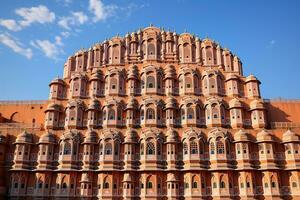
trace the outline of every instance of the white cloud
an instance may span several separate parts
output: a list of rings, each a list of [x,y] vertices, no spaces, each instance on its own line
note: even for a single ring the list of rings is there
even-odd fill
[[[88,16],[86,15],[82,12],[73,12],[72,11],[71,16],[66,17],[62,17],[59,21],[58,24],[62,27],[68,30],[70,30],[72,25],[73,26],[74,26],[83,24],[88,21]]]
[[[49,11],[49,10],[46,6],[42,5],[37,6],[39,7],[23,8],[18,9],[14,12],[23,18],[23,20],[19,21],[20,25],[24,27],[31,25],[33,23],[39,23],[43,24],[46,23],[50,23],[54,21],[55,19],[55,15],[54,13]]]
[[[66,38],[68,38],[70,35],[70,33],[66,31],[62,32],[61,31],[61,35]]]
[[[271,40],[269,43],[271,45],[273,45],[277,42],[275,40]]]
[[[29,48],[24,48],[22,44],[20,42],[13,38],[8,34],[0,34],[0,43],[1,43],[6,46],[13,50],[15,52],[24,56],[29,59],[31,59],[33,54],[31,49]]]
[[[60,53],[64,51],[58,47],[62,45],[62,43],[60,39],[58,39],[59,36],[55,38],[55,42],[53,43],[48,40],[39,40],[31,41],[30,44],[34,47],[42,51],[46,57],[56,60],[57,60]]]
[[[56,36],[55,39],[55,44],[59,46],[63,46],[62,40],[60,36]]]
[[[18,31],[22,29],[23,28],[19,25],[18,25],[16,21],[12,19],[0,19],[0,25],[5,27],[9,30],[14,31]]]
[[[114,12],[117,8],[117,6],[113,5],[104,5],[102,1],[100,0],[89,0],[89,11],[93,13],[94,15],[93,21],[95,22],[102,21],[106,19],[110,16],[112,16]]]
[[[15,13],[21,17],[23,19],[16,21],[18,20],[12,19],[0,19],[0,25],[1,25],[12,31],[19,31],[23,29],[25,27],[29,26],[33,23],[38,23],[42,24],[49,23],[53,22],[55,20],[55,16],[54,12],[50,12],[48,8],[44,5],[40,5],[36,7],[26,8],[20,8],[15,10]]]

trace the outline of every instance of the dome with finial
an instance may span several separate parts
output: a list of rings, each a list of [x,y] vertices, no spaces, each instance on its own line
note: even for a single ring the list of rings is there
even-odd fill
[[[88,174],[89,173],[82,173],[81,177],[81,181],[79,182],[91,182],[90,177]]]
[[[226,77],[226,81],[225,79],[226,82],[230,80],[237,80],[240,78],[235,74],[230,73],[230,75],[229,73]]]
[[[178,141],[178,135],[176,131],[174,129],[170,128],[171,129],[168,129],[166,133],[167,139],[166,138],[167,143],[177,143]]]
[[[91,99],[89,105],[88,106],[88,110],[100,110],[100,102],[96,99]]]
[[[124,142],[127,143],[137,143],[137,134],[135,130],[133,129],[128,129],[125,134],[125,138]]]
[[[262,100],[255,100],[251,102],[250,105],[250,110],[264,110],[265,109],[264,104]]]
[[[123,180],[123,182],[132,182],[133,181],[130,173],[124,173]]]
[[[62,110],[62,106],[58,104],[54,103],[50,103],[50,105],[49,103],[45,111],[45,112],[50,111],[56,111],[61,112]]]
[[[56,144],[56,140],[55,135],[50,132],[51,131],[48,131],[42,135],[39,140],[39,144]]]
[[[169,78],[173,79],[171,78],[176,78],[176,71],[174,66],[169,64],[165,67],[164,71],[165,75],[165,79]]]
[[[137,80],[139,75],[137,66],[136,65],[132,65],[131,68],[130,66],[127,72],[127,80],[132,79]]]
[[[250,74],[247,78],[246,76],[245,83],[252,81],[259,82],[260,84],[260,81],[252,74]]]
[[[168,97],[165,102],[166,102],[165,107],[167,109],[176,109],[177,107],[177,103],[176,99],[172,97]]]
[[[16,140],[15,143],[16,144],[21,143],[25,143],[32,144],[33,142],[32,134],[28,133],[27,131],[23,131],[22,133],[18,135]]]
[[[283,143],[294,142],[300,142],[299,137],[300,136],[291,130],[289,129],[283,134],[282,139]]]
[[[88,129],[84,136],[84,139],[83,144],[93,144],[97,143],[98,139],[97,134],[94,130],[89,129],[89,131]]]
[[[274,139],[272,134],[264,129],[262,130],[257,134],[256,138],[257,142],[274,142]]]
[[[230,100],[229,102],[229,106],[230,110],[232,108],[242,108],[243,106],[241,102],[236,98],[234,98]]]
[[[239,131],[234,134],[234,142],[247,142],[251,141],[249,133],[248,134],[245,130],[241,129]]]
[[[126,105],[126,109],[137,109],[138,102],[137,101],[134,97],[129,97],[129,98]]]
[[[92,74],[89,80],[89,81],[96,80],[102,80],[103,76],[103,74],[101,70],[97,70],[96,72]]]
[[[66,83],[63,81],[64,80],[58,77],[57,77],[51,81],[49,85],[50,86],[54,84],[64,85]]]
[[[174,173],[168,173],[167,176],[167,182],[174,182],[178,181],[178,180]]]

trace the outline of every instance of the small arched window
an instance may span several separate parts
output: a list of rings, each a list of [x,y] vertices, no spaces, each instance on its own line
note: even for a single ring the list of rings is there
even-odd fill
[[[115,118],[115,111],[113,109],[109,109],[108,116],[108,120],[114,120]]]
[[[112,153],[112,144],[111,143],[107,143],[105,146],[105,154],[107,155],[111,155]]]
[[[197,188],[197,182],[195,182],[197,181],[193,182],[192,188]]]
[[[193,108],[189,107],[188,107],[187,111],[187,115],[188,119],[194,119],[194,112]]]
[[[155,78],[152,76],[148,76],[147,79],[147,88],[155,88]]]
[[[190,154],[198,154],[198,146],[196,142],[195,141],[191,141],[190,144]]]
[[[211,154],[215,154],[215,145],[212,141],[210,144],[210,152]]]
[[[68,155],[71,154],[71,144],[69,140],[66,140],[64,143],[64,155]]]
[[[147,144],[147,148],[146,152],[147,150],[147,155],[151,155],[155,154],[155,147],[154,143],[150,142],[148,142]]]
[[[63,189],[66,189],[67,188],[67,184],[65,183],[63,183],[62,186]]]
[[[183,147],[184,153],[185,155],[188,154],[188,146],[186,142],[184,142]]]
[[[225,188],[225,186],[226,186],[224,181],[221,181],[220,186],[220,188]]]
[[[104,190],[105,189],[108,189],[109,187],[109,183],[107,182],[106,181],[103,185]]]
[[[147,188],[150,189],[154,188],[153,187],[152,182],[150,180],[147,184]]]
[[[220,154],[224,154],[225,151],[225,147],[223,142],[219,139],[218,139],[216,143],[217,149],[217,153]]]
[[[155,119],[155,114],[154,109],[150,108],[148,108],[146,112],[146,119]]]

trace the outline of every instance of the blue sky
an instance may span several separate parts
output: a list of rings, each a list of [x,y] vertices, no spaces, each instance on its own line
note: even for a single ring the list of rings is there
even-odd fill
[[[207,36],[219,42],[221,46],[229,48],[232,52],[240,57],[243,63],[245,75],[254,74],[262,81],[261,91],[264,98],[300,98],[300,83],[299,79],[300,69],[300,27],[300,1],[258,0],[245,1],[235,0],[199,0],[195,1],[181,0],[150,0],[142,1],[120,0],[54,0],[50,1],[18,0],[2,0],[0,6],[0,100],[16,100],[47,99],[49,91],[48,84],[55,76],[62,76],[64,63],[67,57],[81,48],[88,48],[93,44],[118,34],[122,35],[147,26],[151,23],[159,27],[165,27],[180,33],[186,30],[203,38]]]

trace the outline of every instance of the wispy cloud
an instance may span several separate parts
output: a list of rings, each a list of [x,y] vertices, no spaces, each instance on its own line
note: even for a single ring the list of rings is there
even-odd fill
[[[16,39],[11,36],[10,35],[6,33],[7,34],[3,33],[5,34],[0,34],[0,43],[1,43],[11,49],[15,52],[26,57],[26,58],[31,59],[33,54],[31,49],[29,48],[25,48],[23,44]]]
[[[15,10],[15,13],[22,18],[21,20],[9,19],[0,19],[0,25],[1,25],[12,31],[19,31],[26,27],[27,27],[34,23],[38,23],[42,24],[49,23],[53,22],[55,19],[55,13],[50,11],[47,7],[43,5],[40,5],[36,7],[26,8],[20,8]]]
[[[52,42],[48,40],[40,40],[30,41],[30,44],[34,47],[42,51],[46,57],[56,60],[58,60],[61,53],[63,53],[63,51],[61,48],[61,46],[63,46],[60,35],[55,37],[55,42]]]
[[[68,30],[72,29],[71,28],[71,26],[76,26],[81,25],[88,21],[88,16],[86,15],[82,12],[72,12],[70,16],[64,17],[63,17],[58,21],[58,25]]]
[[[11,31],[20,31],[22,28],[15,20],[11,19],[0,19],[0,25],[5,27],[6,28]]]
[[[115,10],[119,7],[115,5],[104,5],[104,3],[100,0],[89,0],[89,11],[94,15],[93,19],[93,23],[94,22],[102,21],[113,15]]]

